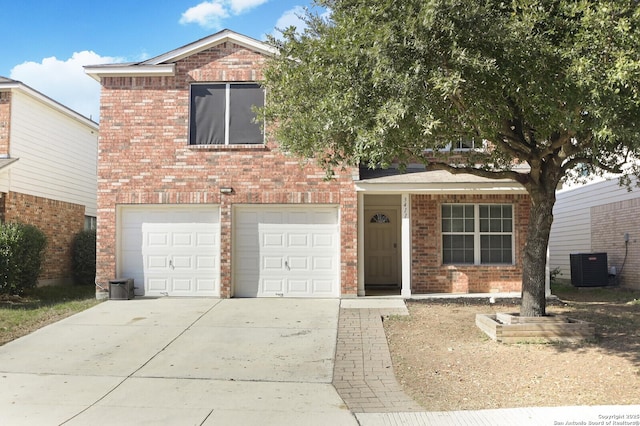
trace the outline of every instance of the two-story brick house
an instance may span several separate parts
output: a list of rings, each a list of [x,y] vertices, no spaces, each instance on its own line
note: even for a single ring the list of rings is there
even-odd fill
[[[102,84],[98,179],[98,214],[97,287],[99,297],[111,278],[128,276],[135,279],[137,294],[236,297],[344,297],[371,294],[380,289],[407,296],[413,293],[515,291],[520,289],[521,249],[528,220],[528,196],[518,183],[421,171],[406,174],[374,173],[353,168],[339,169],[333,180],[325,180],[325,172],[311,159],[298,159],[279,149],[277,141],[265,139],[252,108],[269,101],[259,84],[265,59],[276,53],[266,43],[226,30],[143,62],[86,67],[86,72]]]

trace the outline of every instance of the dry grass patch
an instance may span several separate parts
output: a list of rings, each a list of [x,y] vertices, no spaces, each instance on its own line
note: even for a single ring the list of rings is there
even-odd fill
[[[475,324],[476,313],[518,312],[518,301],[509,301],[491,305],[485,300],[416,301],[407,303],[411,316],[407,318],[394,317],[385,321],[385,328],[397,379],[407,393],[428,410],[454,410],[540,406],[619,404],[637,404],[640,393],[640,302],[640,292],[630,292],[616,289],[596,290],[562,288],[555,291],[562,299],[548,307],[549,313],[561,314],[595,323],[596,337],[594,341],[577,344],[503,344],[490,340]]]

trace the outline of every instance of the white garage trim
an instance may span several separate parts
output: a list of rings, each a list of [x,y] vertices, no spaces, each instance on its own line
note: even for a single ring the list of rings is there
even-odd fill
[[[233,207],[233,253],[232,260],[234,297],[340,297],[340,267],[339,210],[337,206],[317,205],[242,205]]]
[[[116,235],[117,253],[117,276],[123,278],[133,278],[136,289],[136,295],[159,296],[220,296],[220,220],[219,205],[165,205],[120,205],[117,209],[117,231]]]

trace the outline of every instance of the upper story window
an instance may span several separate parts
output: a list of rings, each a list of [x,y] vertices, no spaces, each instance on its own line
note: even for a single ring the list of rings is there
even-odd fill
[[[256,114],[252,107],[264,107],[264,90],[257,84],[229,83],[191,84],[190,103],[190,131],[189,144],[194,145],[231,145],[264,144],[264,136],[260,123],[256,121]]]
[[[479,141],[474,138],[462,138],[462,137],[447,144],[442,148],[437,151],[444,152],[453,152],[455,153],[473,151],[481,151],[487,149],[487,145],[486,141]],[[433,152],[433,149],[429,148],[424,151],[429,152]]]

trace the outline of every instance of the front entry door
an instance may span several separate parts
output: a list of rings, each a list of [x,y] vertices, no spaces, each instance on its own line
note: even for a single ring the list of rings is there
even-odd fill
[[[365,209],[365,285],[391,285],[398,286],[400,283],[399,270],[399,256],[400,254],[398,236],[398,210],[393,208],[383,208],[379,209]]]

